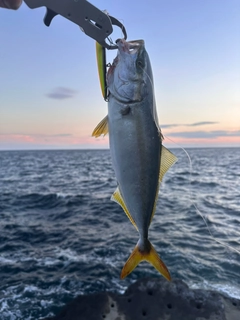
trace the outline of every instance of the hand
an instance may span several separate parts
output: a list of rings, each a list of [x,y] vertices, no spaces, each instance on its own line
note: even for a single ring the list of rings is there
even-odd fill
[[[22,2],[22,0],[0,0],[0,7],[11,9],[17,10],[15,9],[17,9],[21,6]]]

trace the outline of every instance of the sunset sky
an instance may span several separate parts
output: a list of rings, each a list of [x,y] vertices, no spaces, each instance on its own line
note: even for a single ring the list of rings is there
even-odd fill
[[[150,1],[108,0],[99,1],[93,0],[91,3],[102,9],[106,9],[110,14],[123,22],[128,32],[128,40],[144,39],[151,60],[154,77],[156,98],[159,120],[167,145],[169,142],[168,137],[179,145],[186,147],[233,146],[240,146],[240,0],[154,0]],[[46,27],[43,22],[45,7],[32,10],[24,4],[16,12],[0,8],[0,150],[19,149],[108,148],[108,137],[95,139],[91,137],[92,130],[107,113],[107,103],[102,99],[97,72],[94,41],[83,33],[78,26],[60,16],[54,18],[50,27]],[[107,51],[107,62],[112,62],[116,52]],[[120,29],[116,29],[112,40],[122,37]]]

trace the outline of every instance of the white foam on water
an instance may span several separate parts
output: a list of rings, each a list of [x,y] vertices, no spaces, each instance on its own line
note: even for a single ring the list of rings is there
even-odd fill
[[[3,311],[8,309],[9,307],[7,301],[6,301],[2,299],[0,301],[0,312],[4,312]]]
[[[57,265],[63,262],[66,264],[73,262],[80,262],[87,263],[96,262],[103,263],[112,267],[116,267],[116,256],[108,257],[100,257],[93,253],[86,253],[80,254],[73,250],[69,248],[68,249],[64,249],[60,247],[56,247],[53,251],[49,256],[37,257],[30,256],[25,253],[19,252],[15,253],[14,256],[8,254],[4,255],[0,255],[0,264],[10,265],[14,265],[20,262],[28,262],[30,261],[36,263],[36,266],[41,267],[45,267]]]
[[[206,281],[205,281],[201,283],[188,283],[189,287],[192,289],[200,289],[216,291],[226,296],[233,298],[240,299],[240,286],[235,286],[231,284],[221,283],[213,283]]]
[[[53,256],[46,256],[38,258],[28,258],[28,260],[33,260],[36,262],[36,266],[43,267],[53,266],[63,262],[63,263],[68,264],[72,262],[82,262],[86,263],[92,261],[96,261],[96,256],[93,254],[79,254],[75,251],[71,249],[63,249],[59,247],[57,247],[52,251]],[[28,261],[22,257],[20,258],[22,259],[16,259],[18,260],[12,262],[10,259],[8,262],[8,259],[4,258],[4,262],[6,259],[6,263],[15,263],[20,260],[21,261]],[[0,258],[0,263],[1,261],[1,256]]]
[[[5,320],[3,319],[12,320],[17,320],[22,319],[21,313],[20,311],[14,314],[13,312],[3,312],[1,315],[2,318],[0,319]],[[29,318],[25,318],[27,319],[23,319],[26,320],[30,320]]]
[[[0,300],[0,320],[4,319],[11,320],[18,320],[22,319],[27,320],[35,320],[36,318],[30,315],[24,318],[22,312],[18,308],[22,305],[29,305],[29,306],[37,304],[38,306],[39,302],[43,310],[54,304],[53,297],[57,294],[61,295],[70,293],[69,291],[62,287],[62,283],[57,286],[52,287],[43,289],[33,285],[19,286],[11,286],[0,292],[1,296],[4,296]],[[28,297],[28,293],[32,293],[30,298]],[[53,316],[51,312],[48,315],[48,317]],[[58,305],[63,306],[64,304],[60,302]],[[40,313],[40,307],[38,307]],[[76,294],[81,294],[81,292]]]
[[[12,259],[6,258],[2,256],[0,256],[0,263],[3,264],[12,264],[10,265],[16,264],[17,261]]]
[[[20,251],[12,253],[10,253],[0,254],[0,264],[3,264],[14,265],[20,262],[26,262],[33,261],[37,261],[37,259],[28,255],[32,255],[31,254],[27,255],[24,253]]]
[[[43,308],[47,308],[47,307],[52,305],[53,304],[53,300],[49,299],[51,300],[41,300],[40,303]]]
[[[50,266],[57,265],[59,262],[59,260],[55,258],[49,257],[46,257],[37,259],[36,258],[37,262],[37,266],[43,267],[44,266]]]
[[[29,292],[38,292],[39,290],[39,288],[33,285],[27,285],[24,289],[23,293],[24,291],[24,293]]]
[[[57,198],[65,198],[72,195],[70,195],[70,194],[58,192],[59,193],[56,193]]]
[[[118,293],[123,294],[124,294],[128,287],[129,286],[124,285],[126,286],[122,285],[122,281],[116,278],[114,278],[111,280],[114,285],[114,288],[117,289]]]
[[[61,258],[62,258],[67,262],[81,262],[88,263],[92,261],[95,262],[99,260],[101,263],[106,260],[107,264],[110,264],[110,260],[109,259],[104,257],[100,258],[98,257],[93,253],[94,254],[87,253],[79,254],[75,251],[71,249],[63,249],[59,247],[58,246],[55,250],[55,254],[58,259]]]
[[[76,251],[69,249],[63,249],[59,247],[57,247],[55,251],[57,258],[61,258],[60,257],[68,259],[66,260],[75,261],[80,261],[82,257],[83,261],[87,260],[86,259],[86,255],[78,255]]]

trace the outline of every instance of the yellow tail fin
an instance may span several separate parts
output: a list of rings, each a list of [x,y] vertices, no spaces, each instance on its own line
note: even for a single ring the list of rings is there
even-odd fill
[[[146,251],[148,252],[143,252],[139,250],[139,245],[137,244],[124,266],[121,273],[121,279],[123,279],[131,273],[141,261],[147,261],[153,265],[157,271],[159,271],[166,279],[170,281],[171,277],[169,272],[166,266],[163,261],[162,261],[154,248],[150,242],[149,241],[150,246],[150,250]]]

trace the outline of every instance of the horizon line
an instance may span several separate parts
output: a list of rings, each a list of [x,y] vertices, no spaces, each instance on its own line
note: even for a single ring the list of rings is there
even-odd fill
[[[17,149],[0,149],[0,152],[13,151],[107,151],[109,150],[110,152],[110,148],[83,148],[79,147],[81,148],[41,148],[23,149],[25,148]],[[173,149],[183,149],[181,148],[188,149],[217,149],[226,148],[231,149],[229,148],[235,149],[240,148],[240,146],[187,146],[183,147],[179,146],[171,146],[168,148]]]

